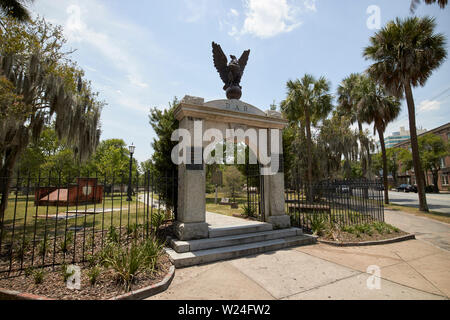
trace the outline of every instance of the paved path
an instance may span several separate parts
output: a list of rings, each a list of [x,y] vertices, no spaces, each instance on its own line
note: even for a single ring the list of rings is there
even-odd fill
[[[249,225],[253,225],[264,224],[263,222],[248,220],[242,218],[238,218],[210,212],[206,212],[206,221],[209,226],[214,228],[225,227],[232,227]]]
[[[420,240],[414,240],[400,243],[381,246],[340,248],[320,244],[289,249],[222,262],[176,270],[175,279],[167,291],[149,299],[192,300],[206,300],[210,299],[235,300],[290,299],[294,300],[313,299],[368,299],[372,300],[385,299],[448,299],[450,295],[450,253]],[[366,283],[371,276],[366,269],[372,265],[377,265],[380,269],[380,289],[370,290]]]
[[[440,248],[450,251],[450,225],[445,223],[434,220],[424,217],[398,211],[394,211],[385,209],[385,218],[386,222],[399,228],[407,232],[415,234],[417,239],[420,239],[428,242]]]
[[[450,194],[427,194],[427,202],[430,210],[443,213],[450,213]],[[419,196],[415,193],[390,192],[389,193],[390,202],[394,204],[413,207],[418,209],[419,204],[418,197]]]

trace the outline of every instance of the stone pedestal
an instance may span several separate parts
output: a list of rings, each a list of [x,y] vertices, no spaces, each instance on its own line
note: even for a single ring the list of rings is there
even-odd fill
[[[200,223],[188,223],[176,222],[174,228],[174,232],[178,239],[183,241],[208,238],[209,234],[208,224],[204,222]]]

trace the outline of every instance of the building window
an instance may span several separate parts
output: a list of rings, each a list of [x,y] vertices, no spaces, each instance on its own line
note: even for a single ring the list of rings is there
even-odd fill
[[[449,174],[443,174],[442,177],[442,185],[444,186],[448,186],[449,184]]]
[[[440,164],[441,168],[446,168],[445,159],[446,158],[442,158]]]

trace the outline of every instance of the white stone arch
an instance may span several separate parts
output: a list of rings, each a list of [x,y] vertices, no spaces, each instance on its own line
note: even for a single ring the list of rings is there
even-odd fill
[[[264,112],[253,106],[239,100],[216,100],[205,103],[203,99],[199,98],[186,96],[175,111],[175,115],[180,125],[180,129],[184,129],[190,132],[192,138],[201,134],[201,140],[196,142],[192,141],[191,148],[203,154],[202,150],[211,143],[203,140],[203,133],[210,129],[215,129],[222,133],[225,139],[227,129],[241,129],[245,132],[250,129],[276,130],[279,134],[278,141],[272,141],[280,146],[278,153],[282,153],[282,131],[287,125],[287,121],[282,118],[280,113],[272,111]],[[175,227],[175,233],[180,240],[186,240],[208,238],[209,234],[208,226],[206,222],[206,202],[205,198],[206,176],[204,164],[180,164],[178,172],[178,204],[177,219]],[[263,177],[264,186],[264,209],[266,222],[272,223],[277,228],[290,228],[290,218],[285,214],[284,203],[284,172],[280,170]],[[258,146],[261,145],[258,137],[258,142],[256,146],[249,141],[244,141],[256,155],[259,161],[260,155]],[[269,153],[271,153],[270,147],[272,140],[268,142]],[[277,154],[272,154],[272,158],[279,159]],[[196,132],[200,126],[202,132]]]

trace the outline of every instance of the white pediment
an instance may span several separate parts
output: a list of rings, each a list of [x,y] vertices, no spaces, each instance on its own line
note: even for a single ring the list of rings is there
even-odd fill
[[[216,100],[204,103],[204,107],[205,106],[218,109],[223,110],[238,112],[262,116],[266,116],[266,113],[262,111],[256,107],[242,101],[238,100],[229,100],[223,99],[225,100]]]

